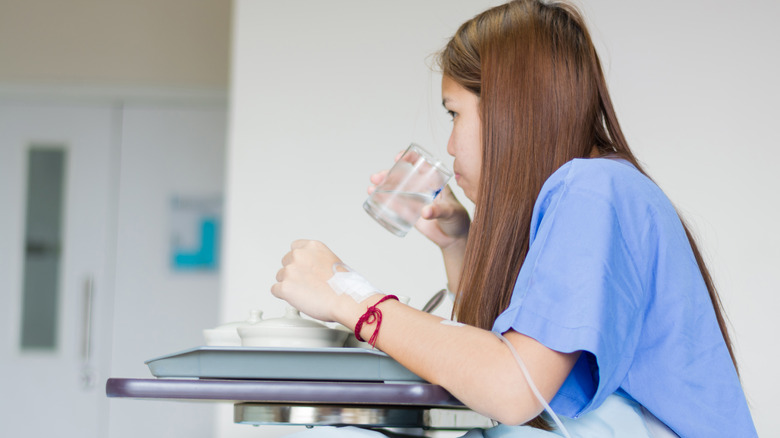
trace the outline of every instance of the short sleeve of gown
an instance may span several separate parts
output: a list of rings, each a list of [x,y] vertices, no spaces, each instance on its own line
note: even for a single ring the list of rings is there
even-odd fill
[[[510,305],[495,321],[493,331],[503,333],[511,329],[535,339],[547,347],[560,352],[584,352],[550,405],[555,411],[568,417],[575,418],[599,406],[607,397],[618,389],[630,366],[641,329],[644,300],[640,278],[621,232],[621,222],[608,188],[593,188],[594,184],[579,183],[566,165],[557,171],[546,183],[535,205],[531,227],[531,241],[526,259],[518,275]]]

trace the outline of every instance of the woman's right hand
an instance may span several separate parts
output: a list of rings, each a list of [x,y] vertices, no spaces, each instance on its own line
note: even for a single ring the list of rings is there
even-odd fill
[[[454,195],[449,186],[445,186],[433,202],[422,209],[422,216],[415,225],[420,232],[444,251],[455,244],[460,243],[464,245],[467,238],[471,221],[467,211]],[[385,170],[371,175],[370,180],[372,184],[368,189],[369,195],[383,182],[389,172]]]

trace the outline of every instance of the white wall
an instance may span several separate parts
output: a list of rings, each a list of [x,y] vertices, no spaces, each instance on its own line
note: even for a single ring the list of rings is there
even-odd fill
[[[0,84],[68,84],[129,86],[226,89],[229,63],[229,45],[231,0],[116,0],[106,1],[84,0],[25,0],[0,0],[0,80]]]
[[[144,361],[204,344],[201,330],[217,326],[220,271],[176,271],[171,266],[171,231],[180,224],[172,222],[171,202],[173,197],[218,198],[223,195],[226,119],[225,104],[203,102],[186,104],[134,103],[122,108],[121,157],[119,173],[115,287],[111,367],[111,377],[134,378],[153,378]],[[183,436],[209,438],[214,424],[214,409],[210,404],[183,403],[115,398],[110,400],[109,435],[114,438]]]
[[[222,320],[243,319],[249,308],[262,307],[268,316],[280,313],[283,305],[268,292],[290,242],[297,238],[318,238],[383,290],[410,295],[416,307],[446,282],[437,251],[415,232],[400,240],[376,225],[361,209],[369,173],[387,166],[395,152],[414,139],[444,157],[449,124],[439,104],[438,76],[426,67],[426,57],[440,48],[460,23],[495,2],[458,0],[370,2],[356,0],[284,2],[235,1],[227,192],[227,225]],[[778,353],[764,348],[768,335],[780,332],[780,325],[772,313],[778,306],[780,239],[775,227],[780,217],[776,192],[780,182],[771,166],[778,157],[776,123],[780,93],[776,80],[780,71],[775,53],[780,32],[773,21],[780,9],[773,1],[704,2],[592,0],[584,8],[602,56],[617,111],[633,149],[697,232],[731,321],[744,384],[760,435],[780,432],[780,418],[771,414],[780,407],[773,393],[780,385],[772,368]],[[258,435],[257,429],[233,425],[225,408],[218,423],[220,436]],[[276,429],[264,428],[262,437],[282,433]]]
[[[229,64],[231,0],[67,0],[0,0],[0,98],[48,104],[53,101],[79,105],[97,103],[114,109],[119,116],[112,120],[116,144],[110,146],[121,150],[121,163],[111,168],[113,198],[119,198],[110,226],[119,235],[109,252],[117,251],[116,282],[116,307],[112,315],[101,312],[96,315],[97,338],[114,348],[109,370],[100,370],[99,392],[107,377],[151,377],[143,360],[202,344],[201,330],[217,324],[219,273],[174,274],[169,270],[170,195],[221,195],[224,180],[225,104]],[[110,426],[112,436],[212,436],[213,408],[207,404],[103,399],[111,409],[111,419],[100,405],[100,432],[106,437]],[[6,193],[23,193],[24,188],[15,183],[0,190]],[[112,290],[98,288],[101,301],[113,299]],[[2,213],[13,216],[24,214],[11,210]]]
[[[588,1],[591,20],[596,26],[595,37],[602,41],[612,95],[627,138],[652,175],[676,205],[697,234],[729,319],[744,386],[760,437],[780,434],[780,418],[773,414],[780,408],[780,403],[774,395],[780,384],[774,365],[779,357],[771,339],[780,332],[780,324],[774,313],[780,305],[780,234],[777,227],[780,222],[780,177],[774,165],[780,157],[780,135],[777,130],[780,67],[777,49],[780,33],[774,18],[780,16],[780,2],[755,0],[742,2],[674,1]]]

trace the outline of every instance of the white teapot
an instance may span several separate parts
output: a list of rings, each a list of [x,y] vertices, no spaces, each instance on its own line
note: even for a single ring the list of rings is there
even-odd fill
[[[299,311],[292,307],[288,307],[283,317],[262,320],[254,324],[240,327],[237,330],[240,337],[242,346],[251,347],[283,347],[306,348],[342,347],[348,334],[344,331],[329,328],[320,322],[302,318]]]

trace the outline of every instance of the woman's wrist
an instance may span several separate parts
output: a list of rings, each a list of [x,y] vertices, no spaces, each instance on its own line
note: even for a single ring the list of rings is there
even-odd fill
[[[335,320],[351,330],[354,331],[355,326],[362,315],[366,312],[368,308],[376,304],[385,294],[377,293],[370,296],[361,302],[357,302],[351,299],[338,307],[336,310]]]
[[[458,256],[462,257],[465,252],[467,242],[468,238],[468,234],[460,237],[454,238],[451,242],[446,245],[440,247],[441,250],[444,257],[451,256]]]
[[[466,240],[464,237],[461,241],[442,249],[442,254],[448,282],[448,288],[453,292],[457,290],[460,277],[462,270],[465,257],[466,245]]]
[[[378,339],[379,333],[383,320],[383,313],[378,307],[386,301],[398,301],[398,297],[394,295],[383,295],[378,299],[376,303],[368,307],[365,313],[358,319],[354,332],[356,339],[361,342],[367,342],[373,347],[375,347]],[[365,331],[371,334],[369,336],[367,333],[365,339],[363,334],[365,326],[369,326]]]

